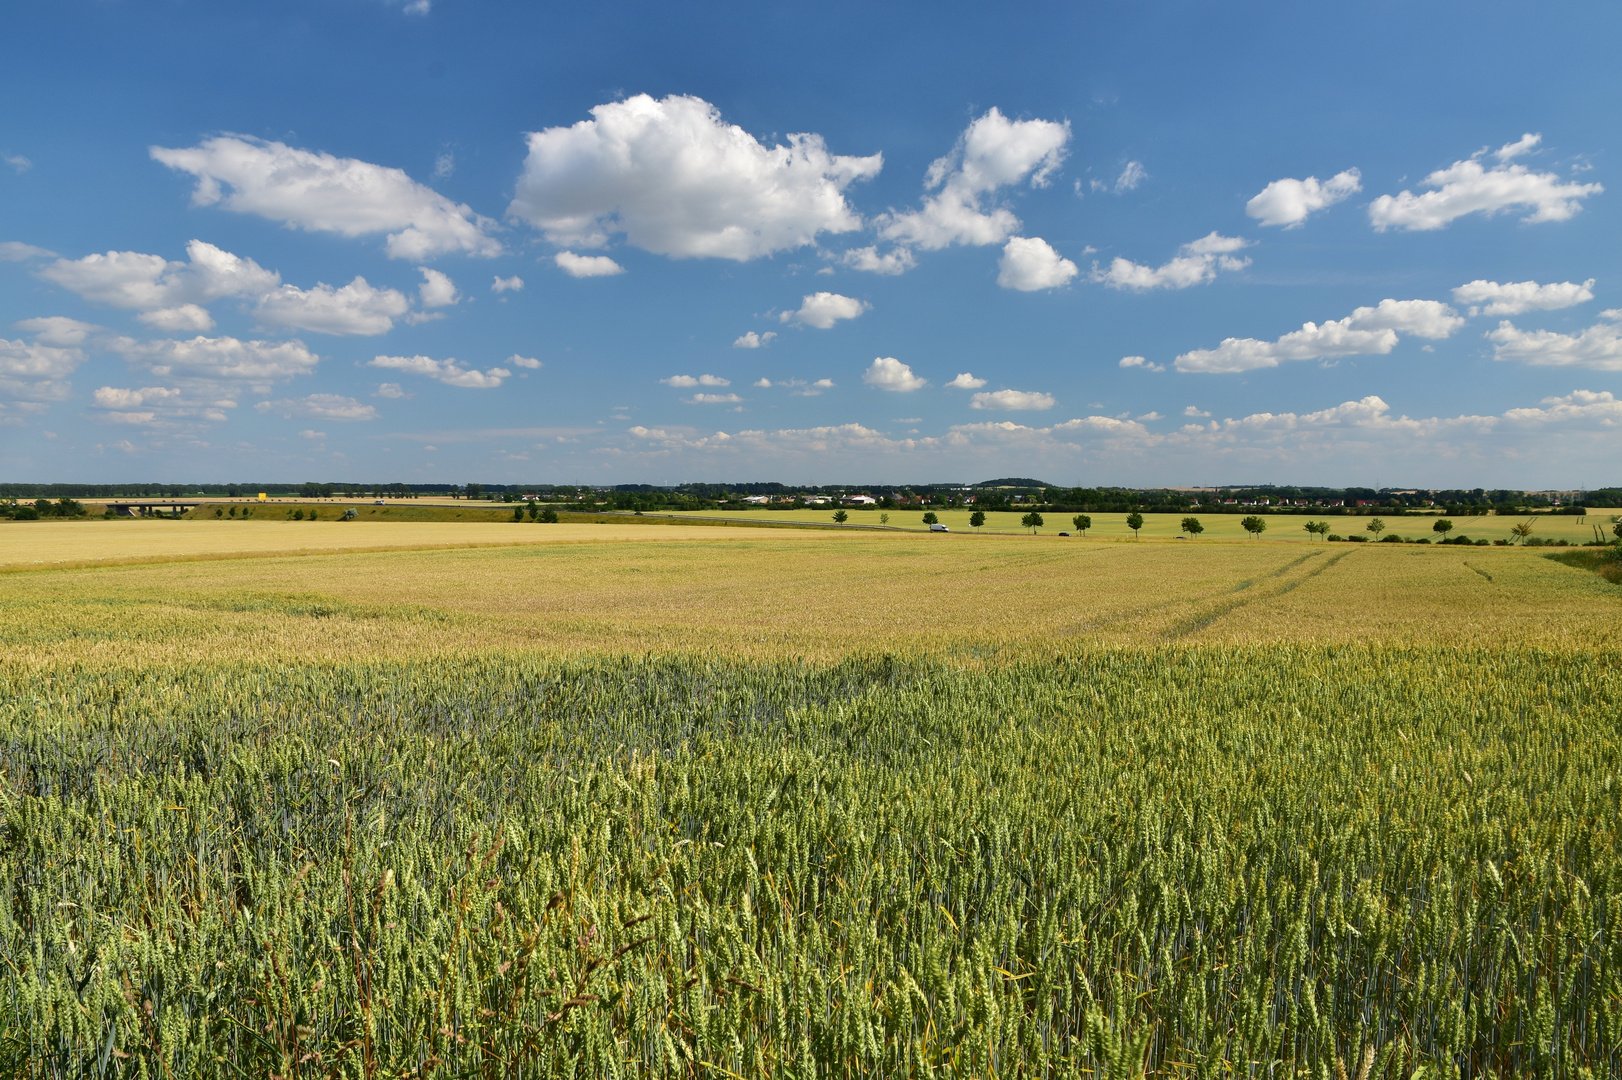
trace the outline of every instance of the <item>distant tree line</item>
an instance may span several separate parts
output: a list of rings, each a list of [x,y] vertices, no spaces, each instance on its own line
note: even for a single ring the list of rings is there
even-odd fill
[[[16,520],[36,520],[44,518],[73,518],[86,516],[88,511],[81,503],[70,497],[64,497],[54,502],[50,499],[40,498],[28,503],[11,498],[0,502],[0,518],[8,518]]]

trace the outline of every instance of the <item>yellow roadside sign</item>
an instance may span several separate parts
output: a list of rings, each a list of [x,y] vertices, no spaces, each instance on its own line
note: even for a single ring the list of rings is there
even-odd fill
[[[264,492],[260,492],[258,495],[258,501],[262,502],[267,501],[267,494]]]

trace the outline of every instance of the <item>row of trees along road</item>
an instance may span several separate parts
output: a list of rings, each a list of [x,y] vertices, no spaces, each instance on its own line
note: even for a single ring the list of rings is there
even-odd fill
[[[1240,525],[1255,538],[1268,529],[1268,521],[1260,515],[1250,515],[1241,520]],[[1197,517],[1189,516],[1180,519],[1181,532],[1192,537],[1204,533],[1204,527]],[[1322,537],[1328,534],[1331,525],[1326,520],[1304,522],[1303,529],[1314,536]],[[1035,531],[1046,524],[1040,512],[1031,511],[1021,517],[1021,526]],[[1078,533],[1084,534],[1093,526],[1092,517],[1079,513],[1070,519]],[[1455,523],[1445,517],[1432,522],[1432,530],[1445,540]],[[1530,519],[1513,527],[1510,532],[1521,541],[1525,541],[1533,531],[1534,524]],[[1134,532],[1135,540],[1145,522],[1142,513],[1134,512],[1126,517],[1125,524]],[[1380,517],[1373,517],[1364,525],[1365,529],[1377,538],[1388,526]],[[969,524],[976,529],[986,523],[985,511],[976,510],[971,514]],[[924,525],[936,525],[939,521],[937,514],[930,510],[921,517]],[[834,511],[833,520],[842,525],[849,520],[844,508]],[[1613,531],[1622,541],[1622,518],[1614,521]],[[888,524],[889,514],[882,514],[881,524]]]

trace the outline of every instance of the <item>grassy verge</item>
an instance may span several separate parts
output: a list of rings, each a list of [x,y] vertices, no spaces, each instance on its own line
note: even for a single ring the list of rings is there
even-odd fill
[[[1547,558],[1566,565],[1594,571],[1606,580],[1614,584],[1622,584],[1622,552],[1615,548],[1589,548],[1548,554]]]

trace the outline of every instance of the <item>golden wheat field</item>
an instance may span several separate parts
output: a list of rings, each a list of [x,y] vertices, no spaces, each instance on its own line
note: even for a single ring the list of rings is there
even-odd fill
[[[180,521],[36,522],[0,527],[0,1075],[45,1078],[660,1078],[1206,1078],[1407,1080],[1622,1076],[1622,587],[1537,549],[1204,538],[1191,541],[702,526]]]
[[[697,526],[650,530],[633,524],[521,526],[512,523],[280,521],[143,520],[15,522],[0,530],[0,573],[29,569],[59,569],[82,565],[182,561],[186,559],[311,555],[374,550],[450,548],[564,542],[691,539],[707,536],[713,529]]]
[[[5,644],[16,659],[285,655],[359,657],[469,649],[521,649],[563,654],[713,650],[749,656],[832,658],[858,651],[942,652],[971,656],[1084,644],[1325,642],[1614,644],[1622,630],[1622,591],[1589,572],[1552,562],[1539,549],[1273,543],[1263,540],[1113,543],[1018,535],[982,536],[595,525],[483,525],[334,523],[80,522],[0,529]]]

